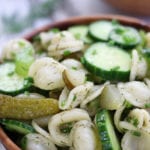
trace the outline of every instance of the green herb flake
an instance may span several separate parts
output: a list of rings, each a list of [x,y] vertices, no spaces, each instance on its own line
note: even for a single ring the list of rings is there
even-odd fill
[[[81,34],[79,33],[77,33],[73,36],[78,40],[82,39],[81,38]]]
[[[115,43],[113,40],[110,40],[108,43],[108,45],[112,46],[116,44]]]
[[[131,43],[136,41],[136,37],[130,34],[130,36],[128,33],[124,33],[123,35],[123,39],[125,42],[126,43]]]
[[[61,106],[64,107],[66,103],[66,100],[64,100],[61,102]]]
[[[77,67],[73,66],[72,67],[73,70],[77,70]]]
[[[18,41],[19,46],[24,47],[25,47],[25,43],[22,41]]]
[[[126,119],[128,122],[132,124],[136,127],[138,126],[139,122],[137,118],[136,117],[132,117],[128,116]]]
[[[78,96],[74,95],[73,100],[74,101],[78,98],[76,97]]]
[[[15,72],[13,71],[10,72],[6,75],[10,76],[14,75]]]
[[[124,104],[123,105],[127,108],[132,108],[132,103],[131,105],[128,101],[124,101]]]
[[[131,133],[135,136],[141,137],[139,136],[141,136],[141,132],[137,131],[131,131]]]
[[[92,53],[92,55],[96,55],[97,53],[97,51],[95,49]]]
[[[49,31],[55,33],[59,33],[61,31],[57,28],[53,28]]]
[[[120,26],[121,27],[116,28],[115,31],[117,34],[122,34],[126,31],[124,27]]]
[[[146,103],[148,104],[145,104],[145,108],[150,108],[150,103]]]
[[[89,77],[85,76],[84,82],[85,84],[88,80],[88,78]]]
[[[118,20],[113,19],[112,21],[112,25],[119,25],[120,24]]]
[[[65,50],[63,54],[64,56],[68,56],[72,53],[68,50]]]
[[[61,132],[66,134],[70,133],[71,130],[73,126],[73,124],[74,123],[70,122],[68,123],[67,123],[60,125],[60,130]]]

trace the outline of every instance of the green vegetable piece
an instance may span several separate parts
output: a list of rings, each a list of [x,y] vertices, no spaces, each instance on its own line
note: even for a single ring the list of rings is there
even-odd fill
[[[49,98],[41,98],[37,99],[27,98],[21,98],[13,97],[5,95],[0,95],[0,118],[4,118],[21,119],[27,120],[31,119],[48,115],[54,114],[58,112],[59,112],[58,103],[59,102],[55,99]]]
[[[102,149],[105,150],[121,150],[120,145],[115,132],[111,119],[110,115],[108,110],[104,109],[101,110],[96,114],[95,119],[95,123],[98,130],[99,135],[101,143],[102,143]]]
[[[0,123],[5,126],[5,128],[11,131],[16,132],[21,134],[25,134],[23,135],[30,133],[34,133],[35,132],[34,128],[30,125],[26,123],[20,121],[7,119],[2,119],[1,118]]]

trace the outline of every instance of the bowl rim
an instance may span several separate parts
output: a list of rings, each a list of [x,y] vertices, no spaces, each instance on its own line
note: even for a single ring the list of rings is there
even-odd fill
[[[117,20],[123,24],[132,26],[138,28],[144,29],[146,31],[150,31],[150,24],[147,23],[139,19],[132,17],[120,15],[106,14],[108,15],[103,14],[101,15],[83,16],[76,17],[72,17],[61,21],[57,21],[53,23],[50,23],[35,30],[31,32],[23,37],[24,38],[30,41],[31,41],[34,36],[41,32],[49,30],[51,28],[57,27],[61,29],[64,29],[72,25],[87,24],[94,21],[103,20],[113,20],[111,19]],[[6,134],[2,128],[1,126],[0,129],[0,140],[4,145],[7,149],[8,150],[21,150]]]

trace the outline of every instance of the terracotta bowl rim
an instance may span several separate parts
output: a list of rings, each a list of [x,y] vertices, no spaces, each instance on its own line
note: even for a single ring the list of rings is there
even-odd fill
[[[103,14],[102,15],[86,16],[72,17],[61,21],[53,22],[55,23],[50,23],[33,31],[23,37],[26,38],[28,40],[32,40],[33,36],[34,36],[43,31],[45,31],[51,28],[56,27],[61,27],[59,28],[64,29],[72,25],[77,24],[85,24],[98,20],[107,19],[105,20],[110,20],[114,19],[118,20],[123,24],[134,26],[134,27],[144,29],[146,31],[150,31],[150,25],[147,23],[139,19],[137,19],[133,17],[126,16],[120,15],[106,14],[108,15]],[[4,144],[7,149],[8,150],[21,150],[6,134],[2,128],[0,126],[0,141]]]

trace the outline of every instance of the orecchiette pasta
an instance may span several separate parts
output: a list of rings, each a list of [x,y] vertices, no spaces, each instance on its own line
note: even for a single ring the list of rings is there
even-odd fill
[[[25,48],[29,48],[33,49],[33,48],[32,44],[28,41],[24,39],[15,39],[10,41],[9,41],[4,48],[2,52],[2,55],[1,56],[2,60],[6,59],[11,60],[15,58],[15,55],[23,49]]]
[[[137,51],[135,50],[133,50],[132,53],[132,62],[130,76],[130,81],[134,81],[136,78],[141,79],[143,79],[145,76],[147,72],[147,64],[144,58],[140,58],[140,57]]]
[[[130,103],[135,106],[143,108],[144,106],[145,108],[145,104],[150,103],[150,90],[143,82],[135,81],[131,81],[133,82],[124,83],[126,84],[121,83],[120,82],[118,86],[120,87],[119,89],[124,98],[125,99]]]
[[[32,120],[32,125],[36,131],[38,133],[51,141],[52,141],[52,139],[49,133],[45,130],[40,127],[36,122],[37,121]]]
[[[37,59],[31,66],[29,72],[29,76],[31,76],[34,80],[34,85],[42,89],[48,90],[52,90],[62,88],[64,87],[64,82],[62,76],[62,72],[64,71],[65,67],[52,58],[45,57],[43,58]]]
[[[127,121],[133,125],[138,129],[144,130],[149,133],[150,133],[150,117],[149,113],[145,110],[144,109],[140,109],[136,108],[136,109],[131,110],[128,116],[128,120]],[[129,129],[132,130],[134,129]]]
[[[59,59],[62,58],[63,55],[65,51],[69,51],[69,53],[73,53],[79,51],[81,51],[82,50],[84,45],[83,46],[83,42],[75,39],[75,38],[70,32],[66,31],[61,31],[63,32],[58,33],[52,38],[51,43],[48,48],[48,55],[55,58]]]
[[[76,122],[82,120],[89,120],[90,122],[90,118],[87,112],[81,109],[79,109],[75,108],[77,109],[73,109],[66,111],[64,111],[60,113],[53,116],[50,120],[48,126],[49,131],[52,138],[55,144],[59,146],[71,146],[71,139],[69,138],[69,134],[67,134],[61,133],[60,129],[59,129],[61,125],[67,123],[72,122]]]
[[[118,109],[117,109],[114,115],[114,123],[119,132],[121,132],[122,134],[123,130],[123,129],[120,125],[121,116],[125,108],[125,106],[122,106]]]
[[[73,89],[69,92],[66,87],[65,89],[64,89],[61,94],[59,98],[59,108],[63,110],[73,108],[79,105],[86,97],[89,92],[93,87],[93,83],[89,82],[84,83],[86,84],[80,85],[78,86]]]
[[[86,76],[87,72],[84,68],[82,64],[78,61],[74,59],[67,59],[63,61],[62,60],[62,64],[66,66],[68,68],[64,70],[63,74],[63,78],[66,85],[69,89],[75,88],[74,87],[79,85],[84,84],[85,80],[86,80]]]
[[[83,101],[81,102],[80,107],[82,108],[86,108],[86,105],[93,100],[99,96],[100,96],[105,86],[109,84],[109,82],[104,83],[106,84],[101,85],[97,86],[99,85],[93,87],[90,91],[89,93]]]
[[[80,121],[76,123],[71,131],[70,135],[72,143],[71,142],[72,150],[99,150],[101,148],[99,143],[98,140],[98,136],[96,132],[96,130],[94,126],[91,122],[86,120],[81,120],[83,121]]]
[[[137,134],[140,134],[138,135],[136,135],[136,132],[134,132],[128,131],[128,133],[127,131],[123,137],[121,144],[122,148],[122,150],[149,150],[150,146],[150,134],[149,134],[145,132],[137,131]]]
[[[43,48],[47,49],[50,44],[53,37],[54,37],[55,33],[50,31],[51,32],[44,32],[40,33],[39,37],[40,35],[41,44]]]
[[[26,150],[57,150],[56,146],[48,139],[39,134],[35,133],[31,133],[26,135],[26,141],[27,139],[26,144]]]

